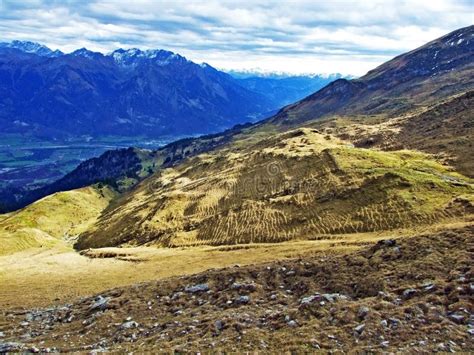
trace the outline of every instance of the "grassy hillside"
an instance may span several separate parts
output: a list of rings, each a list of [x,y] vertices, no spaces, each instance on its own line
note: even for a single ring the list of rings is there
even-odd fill
[[[473,212],[474,189],[471,180],[438,163],[428,155],[419,152],[403,151],[386,152],[355,147],[330,135],[322,134],[317,130],[305,128],[278,134],[253,134],[246,140],[236,141],[230,148],[199,155],[175,167],[164,170],[147,179],[134,190],[106,209],[93,227],[80,236],[77,247],[81,248],[150,243],[165,246],[177,246],[207,244],[215,245],[244,243],[275,242],[297,239],[312,239],[324,234],[380,231],[425,224]]]
[[[383,116],[379,115],[371,116],[336,116],[321,120],[309,121],[306,126],[319,129],[329,134],[333,134],[352,143],[358,147],[380,149],[390,151],[404,149],[413,149],[435,154],[437,159],[455,167],[457,171],[467,176],[474,177],[474,145],[474,90],[445,98],[434,104],[410,112],[388,120]]]
[[[44,198],[16,212],[0,216],[0,255],[8,254],[34,247],[45,247],[54,245],[58,239],[66,237],[73,237],[84,231],[91,225],[113,197],[114,193],[108,188],[87,187],[77,190],[57,193]]]

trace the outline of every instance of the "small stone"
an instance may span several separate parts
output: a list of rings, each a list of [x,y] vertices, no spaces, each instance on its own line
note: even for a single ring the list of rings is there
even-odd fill
[[[133,321],[128,321],[124,323],[120,326],[120,327],[124,329],[138,328],[139,324],[137,322]]]
[[[401,321],[396,318],[389,318],[389,320],[391,327],[396,328],[401,324]]]
[[[224,322],[221,320],[216,320],[214,323],[214,325],[215,329],[219,332],[223,330],[224,326]]]
[[[291,320],[287,322],[288,326],[293,327],[293,328],[298,326],[297,322],[293,320]]]
[[[457,313],[453,313],[449,315],[448,314],[448,318],[454,322],[459,324],[463,324],[465,322],[465,318],[464,315]]]
[[[382,341],[380,344],[381,347],[383,348],[387,348],[389,345],[389,341]]]
[[[236,303],[241,304],[246,304],[250,302],[250,298],[249,296],[243,295],[244,296],[239,296],[235,301]]]
[[[0,332],[0,337],[4,337],[5,336],[4,332]]]
[[[315,349],[320,349],[320,345],[317,340],[318,339],[312,339],[310,340],[311,346]]]
[[[365,324],[361,324],[354,328],[354,329],[358,334],[360,334],[364,331],[365,327]]]
[[[404,299],[409,299],[413,297],[417,292],[418,291],[412,288],[410,288],[403,291],[402,295]]]
[[[368,307],[363,307],[365,306],[361,307],[360,307],[358,311],[358,318],[361,320],[365,319],[368,314],[370,311]]]
[[[474,328],[469,328],[471,329],[468,329],[467,333],[468,331],[468,335],[469,334],[472,336],[474,336]]]
[[[34,346],[29,348],[29,352],[34,353],[39,353],[40,351],[40,349]]]
[[[436,285],[431,283],[429,283],[424,285],[423,286],[423,291],[428,293],[431,292],[435,291],[436,289]]]
[[[348,296],[337,293],[333,293],[331,294],[322,294],[322,297],[328,302],[332,303],[336,301],[343,300],[349,300],[349,298]]]
[[[0,353],[15,352],[17,352],[22,349],[24,345],[20,343],[12,342],[8,342],[6,343],[0,343]]]
[[[387,327],[388,325],[388,324],[387,320],[382,320],[380,323],[383,327]]]
[[[277,299],[277,295],[276,294],[272,294],[270,297],[271,300],[276,300]]]
[[[196,284],[198,285],[194,285],[185,287],[185,291],[191,293],[205,292],[209,290],[209,288],[208,284]]]
[[[318,294],[314,294],[316,295],[310,295],[312,296],[305,297],[300,300],[300,305],[308,305],[312,303],[320,300],[321,298],[322,297]]]
[[[108,303],[110,299],[111,298],[100,296],[98,296],[95,300],[95,301],[89,308],[90,311],[103,311],[107,309],[108,307]]]

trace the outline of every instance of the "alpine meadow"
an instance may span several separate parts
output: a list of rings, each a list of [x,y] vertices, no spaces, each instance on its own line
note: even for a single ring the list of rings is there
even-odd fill
[[[36,2],[0,0],[0,313],[0,353],[134,353],[393,353],[474,352],[474,31],[472,2],[443,0],[435,4],[417,1],[319,2],[294,1],[192,2],[141,1],[135,4],[120,1]]]

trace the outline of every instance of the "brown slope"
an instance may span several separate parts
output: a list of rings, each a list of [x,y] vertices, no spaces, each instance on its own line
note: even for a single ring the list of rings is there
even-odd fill
[[[307,120],[335,114],[378,114],[382,113],[388,115],[399,114],[418,106],[432,103],[439,98],[474,89],[474,25],[450,33],[419,48],[399,56],[381,65],[360,78],[353,80],[339,79],[301,101],[286,107],[268,122],[276,124],[291,125],[303,123]]]
[[[30,349],[34,346],[43,351],[49,347],[59,352],[100,351],[200,352],[204,350],[229,352],[258,351],[266,353],[329,351],[355,352],[426,353],[454,351],[472,352],[474,348],[472,334],[473,226],[407,238],[383,241],[347,255],[318,254],[314,257],[269,263],[261,265],[211,270],[196,275],[157,281],[111,290],[99,296],[80,299],[62,307],[0,312],[0,331],[4,332],[4,342],[15,342],[6,350],[17,351]],[[205,291],[192,293],[189,286],[201,285]]]

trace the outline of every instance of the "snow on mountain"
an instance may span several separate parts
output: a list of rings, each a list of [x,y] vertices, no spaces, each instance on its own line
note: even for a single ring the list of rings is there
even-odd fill
[[[0,43],[0,47],[8,48],[12,48],[20,50],[26,53],[31,53],[47,57],[57,57],[63,55],[62,51],[56,50],[54,51],[47,47],[41,44],[35,42],[15,40],[11,42],[6,42]]]

